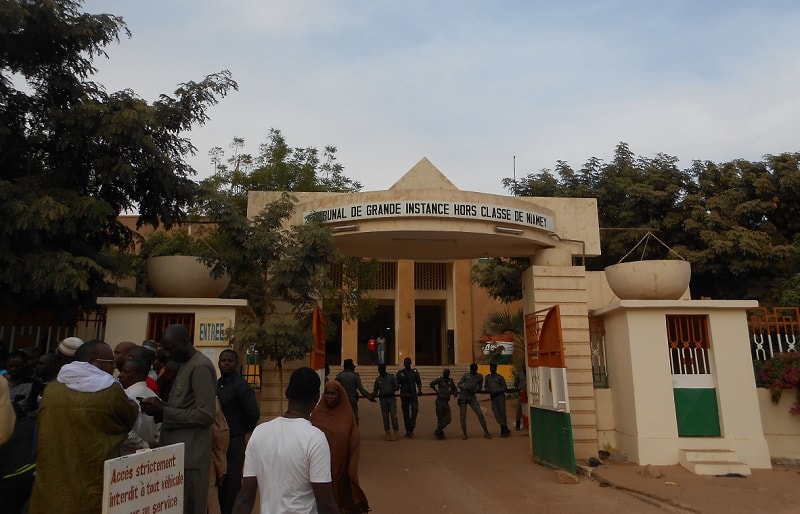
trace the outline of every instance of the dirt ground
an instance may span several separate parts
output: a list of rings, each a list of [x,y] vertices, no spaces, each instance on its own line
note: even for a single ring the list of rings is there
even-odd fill
[[[662,478],[646,478],[640,474],[640,466],[633,464],[610,464],[594,470],[592,478],[581,477],[577,484],[559,484],[554,481],[554,471],[533,462],[527,432],[512,432],[512,438],[500,439],[498,426],[489,412],[486,417],[494,439],[485,440],[473,412],[468,412],[467,420],[470,439],[461,441],[457,407],[452,401],[454,421],[446,430],[447,440],[439,441],[434,438],[435,418],[433,397],[421,397],[416,438],[385,442],[379,406],[363,400],[359,401],[362,437],[360,480],[375,514],[444,513],[513,513],[528,512],[591,513],[595,512],[642,513],[663,511],[705,513],[762,512],[776,513],[800,512],[800,466],[776,466],[775,470],[756,470],[748,478],[698,477],[678,466],[659,467]],[[402,415],[398,411],[402,435]],[[487,400],[482,405],[489,409]]]

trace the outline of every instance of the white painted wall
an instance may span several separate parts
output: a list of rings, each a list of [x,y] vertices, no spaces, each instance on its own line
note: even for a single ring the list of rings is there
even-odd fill
[[[789,410],[796,397],[796,391],[790,389],[784,390],[778,404],[772,403],[769,390],[764,388],[757,388],[756,392],[760,409],[760,417],[764,433],[769,449],[770,456],[773,458],[800,459],[800,416],[790,414]]]

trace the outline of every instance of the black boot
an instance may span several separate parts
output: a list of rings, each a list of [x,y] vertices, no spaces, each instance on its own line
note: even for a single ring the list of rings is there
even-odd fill
[[[521,427],[521,420],[517,420],[515,426],[516,431],[519,431]]]

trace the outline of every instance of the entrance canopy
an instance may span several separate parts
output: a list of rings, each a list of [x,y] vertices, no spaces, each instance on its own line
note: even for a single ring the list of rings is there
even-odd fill
[[[388,190],[357,193],[292,193],[299,201],[292,223],[302,223],[307,216],[318,213],[334,233],[337,247],[346,255],[386,259],[444,260],[504,256],[532,256],[538,249],[555,247],[564,238],[561,219],[556,224],[557,209],[547,205],[555,200],[588,200],[592,203],[586,211],[594,221],[593,225],[599,254],[596,209],[593,199],[547,199],[504,196],[458,190],[428,159],[424,158]],[[250,192],[248,215],[254,216],[269,202],[275,200],[281,192]],[[584,246],[583,254],[591,249]]]

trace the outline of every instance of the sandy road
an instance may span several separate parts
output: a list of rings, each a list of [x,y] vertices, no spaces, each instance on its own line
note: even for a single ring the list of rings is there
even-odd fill
[[[657,512],[661,510],[616,489],[599,487],[598,482],[582,479],[576,486],[554,483],[553,471],[532,462],[529,439],[524,431],[514,432],[509,439],[500,439],[498,427],[491,415],[487,415],[487,423],[493,434],[493,440],[483,439],[481,430],[472,412],[468,412],[467,420],[470,438],[461,441],[457,407],[451,401],[455,421],[446,431],[448,438],[442,442],[434,439],[435,414],[433,397],[426,396],[421,399],[415,439],[402,438],[396,442],[385,442],[379,406],[363,400],[359,402],[362,436],[360,479],[374,512],[378,514],[447,513],[517,513],[540,512],[578,513],[601,512]],[[402,434],[402,414],[399,413]],[[487,400],[480,405],[489,407]]]

